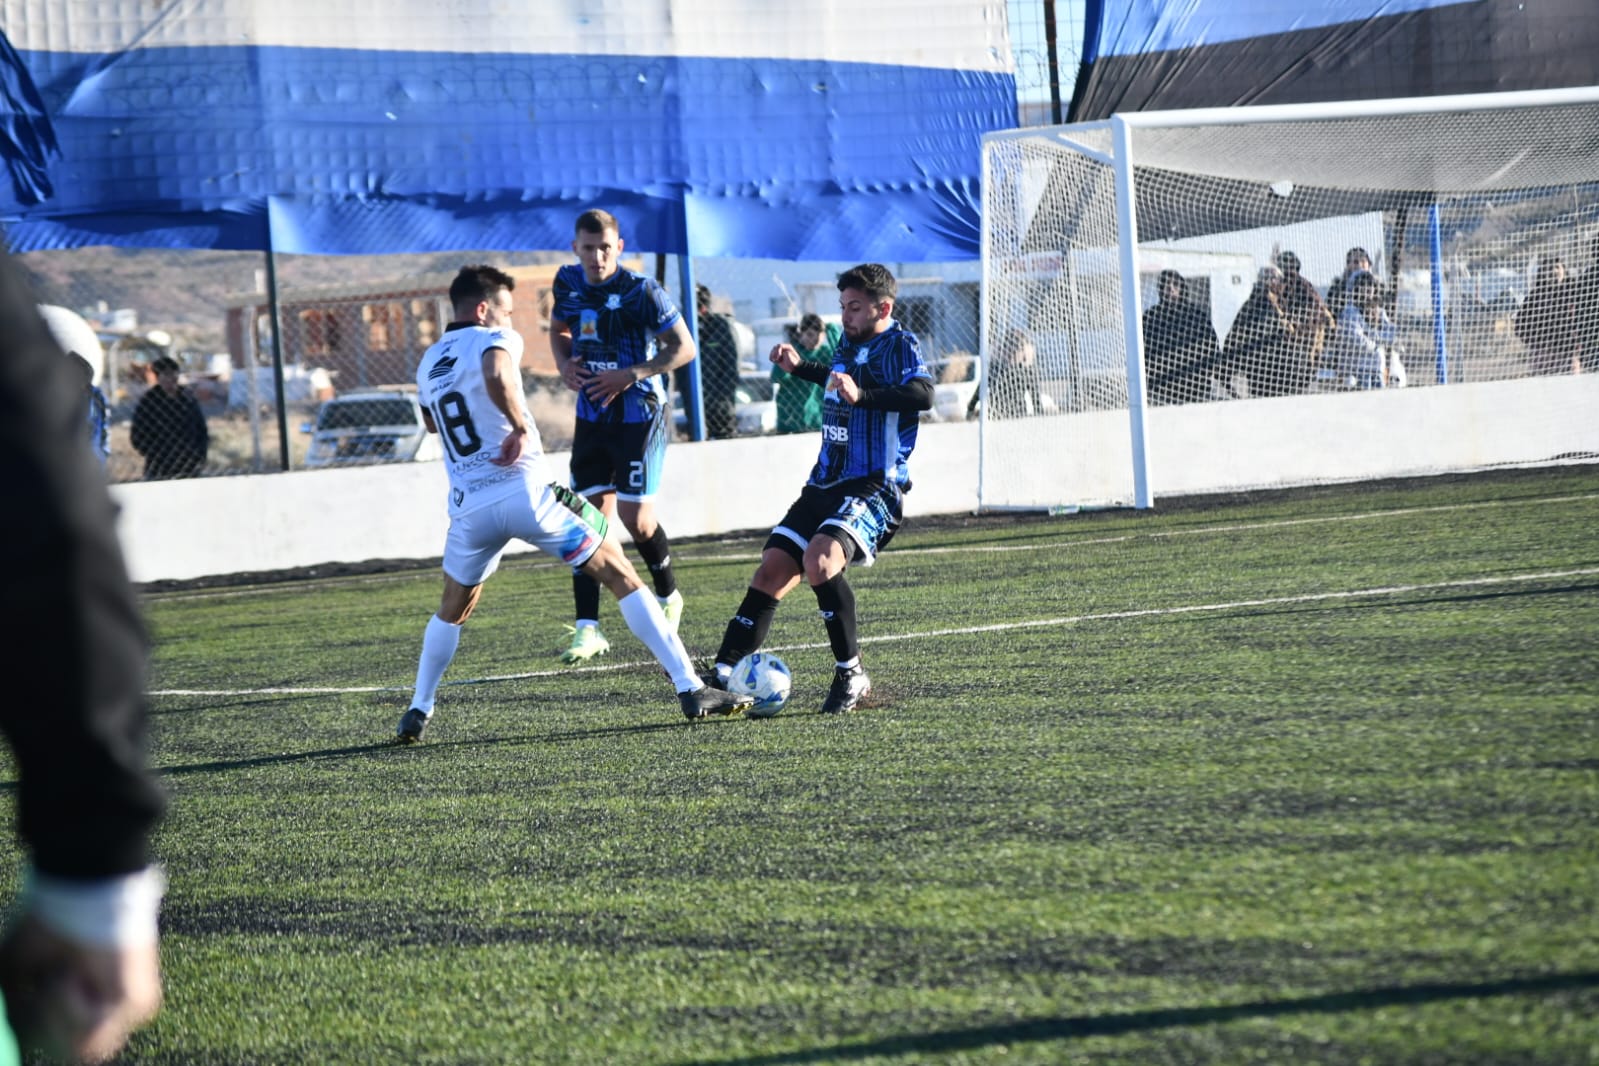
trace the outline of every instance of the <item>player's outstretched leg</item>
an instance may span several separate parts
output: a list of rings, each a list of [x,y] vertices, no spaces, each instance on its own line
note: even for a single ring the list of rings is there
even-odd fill
[[[743,601],[726,626],[723,639],[715,658],[713,684],[725,689],[733,667],[742,659],[760,648],[768,635],[779,599],[752,586],[746,590]]]
[[[605,540],[583,566],[583,571],[607,587],[616,596],[620,612],[629,629],[651,652],[670,677],[678,694],[682,711],[690,719],[702,718],[709,714],[735,714],[753,706],[753,697],[736,696],[707,687],[697,673],[681,640],[670,627],[655,595],[645,586],[615,540]]]
[[[397,740],[402,743],[413,743],[419,741],[434,710],[437,688],[458,647],[461,629],[460,625],[446,622],[436,614],[431,617],[425,630],[414,692],[410,707],[401,718],[397,727]]]
[[[735,695],[705,685],[697,673],[681,640],[670,628],[654,596],[641,587],[618,600],[618,606],[629,628],[648,648],[671,677],[679,696],[681,709],[687,718],[696,719],[712,714],[727,715],[738,713],[753,705],[754,697]]]

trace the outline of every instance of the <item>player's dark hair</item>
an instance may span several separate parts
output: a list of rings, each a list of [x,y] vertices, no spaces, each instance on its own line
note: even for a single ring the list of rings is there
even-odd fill
[[[824,323],[820,315],[813,313],[807,313],[800,320],[797,327],[797,332],[802,333],[813,329],[819,332],[824,331]]]
[[[885,265],[875,263],[866,263],[851,268],[837,276],[837,287],[840,292],[853,288],[865,293],[874,303],[893,302],[897,299],[897,281]]]
[[[1168,283],[1176,283],[1179,299],[1186,299],[1186,280],[1179,271],[1172,269],[1161,270],[1158,276],[1157,287],[1157,292],[1163,292]]]
[[[451,284],[449,293],[452,309],[457,313],[474,308],[479,302],[488,301],[500,290],[515,290],[515,278],[494,266],[483,264],[462,267]]]
[[[578,233],[585,232],[603,235],[606,231],[620,234],[620,228],[617,219],[611,214],[605,210],[596,208],[588,210],[579,215],[576,221],[574,232]]]

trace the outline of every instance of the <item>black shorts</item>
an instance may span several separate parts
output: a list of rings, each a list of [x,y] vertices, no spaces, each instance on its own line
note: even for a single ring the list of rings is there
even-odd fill
[[[903,496],[899,487],[874,480],[858,480],[826,488],[807,485],[766,541],[765,548],[783,550],[802,563],[808,542],[819,533],[831,536],[852,549],[852,562],[871,567],[877,554],[885,548],[901,524],[903,515]]]
[[[613,490],[619,499],[640,502],[652,500],[661,484],[668,433],[666,408],[658,407],[652,420],[644,422],[591,422],[579,419],[576,423],[570,461],[571,489],[585,496]]]

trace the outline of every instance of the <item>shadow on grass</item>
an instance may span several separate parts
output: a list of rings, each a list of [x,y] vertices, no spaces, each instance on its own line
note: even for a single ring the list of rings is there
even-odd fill
[[[781,1066],[785,1064],[836,1062],[927,1052],[943,1052],[1021,1043],[1103,1036],[1178,1027],[1198,1026],[1303,1013],[1338,1013],[1398,1005],[1417,1005],[1450,1000],[1512,995],[1539,994],[1599,986],[1599,970],[1475,983],[1438,983],[1378,988],[1350,992],[1222,1006],[1163,1009],[1094,1016],[1074,1016],[908,1035],[802,1051],[731,1059],[691,1060],[695,1063],[722,1066]]]
[[[420,756],[432,752],[479,747],[561,743],[570,741],[683,730],[687,728],[703,728],[711,724],[680,721],[666,722],[519,736],[497,736],[480,739],[449,741],[427,740],[417,745],[403,745],[392,739],[361,745],[286,753],[243,759],[223,760],[153,768],[158,776],[175,776],[271,766],[365,755],[392,754],[407,757]],[[0,794],[14,790],[16,781],[0,781]]]
[[[1427,607],[1483,601],[1510,600],[1599,591],[1599,582],[1586,581],[1554,586],[1482,589],[1455,592],[1414,590],[1399,594],[1380,591],[1352,595],[1339,599],[1328,597],[1308,603],[1290,603],[1255,606],[1224,607],[1205,613],[1215,617],[1261,617],[1323,614],[1330,610],[1351,611],[1366,611],[1376,609],[1387,611],[1410,607]],[[1181,619],[1187,615],[1173,615]]]

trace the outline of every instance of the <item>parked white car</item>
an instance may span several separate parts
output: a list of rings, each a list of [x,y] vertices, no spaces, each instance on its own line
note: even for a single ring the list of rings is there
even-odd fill
[[[442,445],[437,434],[427,432],[415,391],[397,388],[355,392],[336,397],[321,404],[315,423],[301,427],[313,435],[305,461],[307,468],[437,460],[442,458]]]

